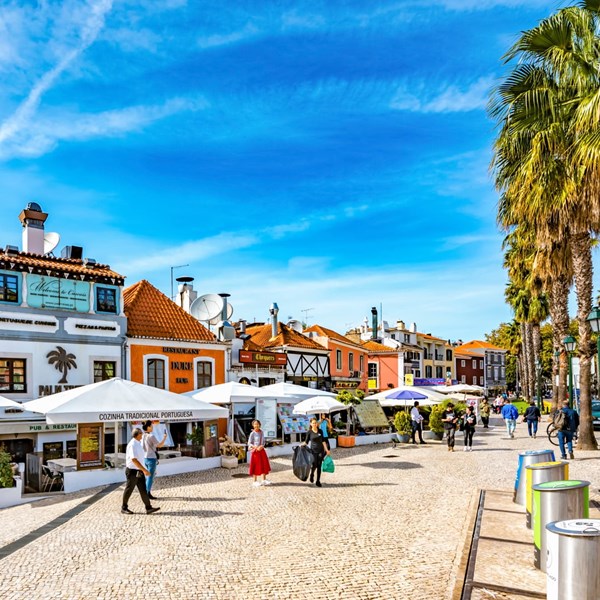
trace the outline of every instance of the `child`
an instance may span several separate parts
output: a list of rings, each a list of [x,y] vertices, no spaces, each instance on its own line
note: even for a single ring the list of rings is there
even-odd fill
[[[250,434],[248,440],[248,447],[251,453],[249,472],[254,478],[253,486],[258,487],[262,485],[271,485],[270,481],[266,479],[266,475],[270,472],[270,465],[266,451],[264,447],[265,441],[264,434],[261,430],[261,425],[260,421],[256,420],[252,422],[253,430]],[[262,476],[262,482],[257,481],[259,476]]]

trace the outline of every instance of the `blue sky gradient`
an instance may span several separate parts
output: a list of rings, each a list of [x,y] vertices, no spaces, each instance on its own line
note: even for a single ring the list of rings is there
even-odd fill
[[[521,31],[534,25],[559,4],[531,0],[305,1],[187,2],[183,0],[88,0],[57,2],[7,2],[0,13],[0,244],[20,244],[19,213],[27,201],[36,201],[50,214],[46,229],[62,233],[62,245],[84,245],[85,255],[109,264],[133,283],[144,277],[169,295],[171,266],[190,264],[175,275],[193,275],[199,293],[229,291],[236,318],[265,320],[270,303],[277,300],[283,317],[303,318],[342,331],[359,324],[373,305],[382,305],[385,320],[416,322],[419,330],[452,339],[478,338],[511,316],[503,301],[502,236],[495,227],[496,196],[488,171],[494,129],[485,112],[489,91],[505,70],[500,58]]]

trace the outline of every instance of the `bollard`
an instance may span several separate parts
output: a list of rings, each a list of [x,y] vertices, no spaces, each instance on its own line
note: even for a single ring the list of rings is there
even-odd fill
[[[568,463],[565,461],[551,461],[553,462],[538,463],[531,465],[525,466],[526,476],[526,527],[532,529],[531,517],[532,507],[532,486],[549,481],[560,481],[569,479]]]
[[[525,497],[526,487],[525,467],[532,464],[550,461],[555,461],[555,455],[553,450],[531,450],[527,451],[519,452],[519,458],[514,487],[513,502],[524,506],[526,501]]]
[[[546,525],[551,522],[573,519],[589,519],[589,488],[590,482],[586,481],[568,480],[566,481],[551,481],[532,486],[533,493],[532,518],[534,537],[534,566],[544,572],[546,571],[547,544]]]
[[[547,535],[547,600],[598,600],[600,596],[600,519],[577,519],[553,522],[546,525]]]

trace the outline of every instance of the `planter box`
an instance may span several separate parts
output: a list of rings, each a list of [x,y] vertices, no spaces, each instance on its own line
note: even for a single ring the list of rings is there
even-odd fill
[[[233,456],[221,456],[221,466],[224,468],[229,469],[233,469],[238,467],[238,461],[237,457]]]
[[[355,446],[364,445],[386,443],[391,443],[392,439],[395,434],[391,433],[387,433],[385,434],[374,434],[362,436],[355,436]]]
[[[429,430],[425,430],[424,432],[423,430],[423,437],[424,439],[437,440],[442,440],[443,436],[443,432],[434,432]]]
[[[355,440],[356,440],[355,436],[351,436],[339,435],[337,439],[337,446],[340,447],[354,447],[355,445]]]

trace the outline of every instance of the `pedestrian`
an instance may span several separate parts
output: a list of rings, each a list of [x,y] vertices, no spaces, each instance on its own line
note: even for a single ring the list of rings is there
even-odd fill
[[[321,473],[321,467],[324,456],[330,454],[330,451],[325,443],[321,430],[319,429],[317,419],[313,417],[310,421],[310,427],[305,437],[304,444],[308,446],[313,456],[313,463],[311,467],[310,475],[309,479],[312,484],[314,481],[314,476],[316,471],[316,487],[323,487],[320,481]]]
[[[538,423],[541,422],[541,414],[539,408],[536,406],[535,401],[531,400],[529,405],[526,410],[523,416],[523,422],[527,422],[528,432],[530,437],[536,438],[538,426]]]
[[[515,406],[511,403],[508,398],[504,400],[504,404],[501,411],[502,418],[505,420],[507,431],[510,438],[514,438],[514,434],[516,426],[516,422],[518,418],[518,411]]]
[[[154,478],[158,461],[158,448],[164,447],[167,437],[167,432],[165,427],[164,436],[160,442],[153,434],[153,422],[149,420],[143,423],[142,428],[143,429],[142,446],[145,458],[144,463],[146,468],[150,473],[146,478],[146,488],[148,496],[151,500],[157,499],[151,492]]]
[[[500,414],[503,403],[502,395],[498,394],[494,401],[494,406],[495,412],[496,414]]]
[[[448,451],[454,452],[455,439],[455,435],[459,416],[458,415],[454,408],[454,404],[450,402],[447,404],[446,408],[442,413],[441,420],[444,424],[444,428],[446,433],[447,439]]]
[[[419,441],[420,444],[424,444],[427,443],[423,440],[422,433],[422,423],[424,419],[419,410],[419,403],[416,399],[410,413],[412,429],[412,434],[411,439],[413,444],[416,444],[416,434],[418,431]]]
[[[482,423],[484,428],[488,428],[491,409],[491,407],[486,397],[484,397],[479,406],[479,411],[481,418]]]
[[[472,451],[473,436],[474,436],[477,418],[473,406],[468,405],[463,419],[464,441],[464,451]]]
[[[579,416],[576,411],[569,407],[569,401],[565,400],[562,404],[562,408],[559,410],[565,415],[562,426],[557,433],[557,434],[562,460],[567,458],[565,446],[565,441],[568,449],[570,459],[574,459],[573,446],[573,437],[579,426]],[[556,418],[552,421],[556,422]]]
[[[262,485],[271,485],[271,481],[265,478],[271,472],[270,463],[265,448],[265,438],[264,433],[261,429],[261,422],[257,420],[252,421],[253,429],[248,438],[248,447],[251,454],[249,469],[249,474],[253,476],[254,480],[253,487],[259,487]],[[258,481],[258,477],[262,477],[262,481]]]
[[[151,514],[161,509],[152,506],[146,490],[145,477],[151,474],[143,465],[144,459],[144,452],[141,443],[143,432],[138,428],[134,428],[132,432],[132,437],[127,446],[126,451],[126,484],[123,495],[121,512],[125,514],[135,514],[128,507],[128,502],[132,493],[134,488],[137,487],[146,509],[146,514]]]
[[[321,414],[320,417],[319,427],[322,433],[323,437],[328,449],[330,448],[329,436],[333,429],[331,422],[329,418],[326,414]]]

